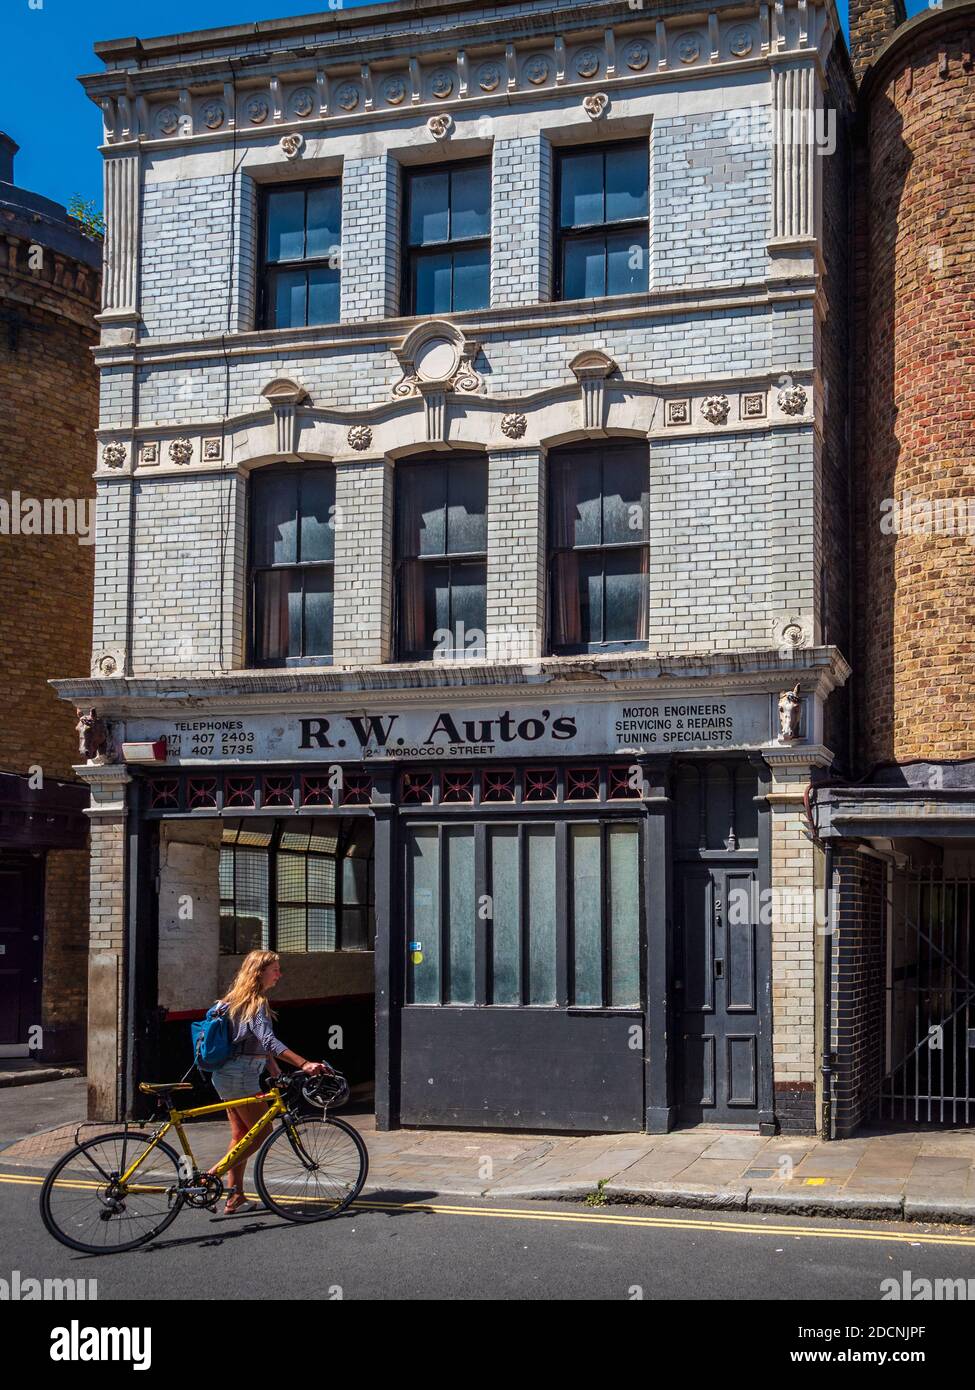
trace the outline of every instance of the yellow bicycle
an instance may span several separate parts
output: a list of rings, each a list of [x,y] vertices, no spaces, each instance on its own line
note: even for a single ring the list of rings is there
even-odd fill
[[[128,1128],[80,1142],[57,1162],[41,1186],[40,1215],[49,1233],[69,1248],[95,1255],[132,1250],[154,1239],[173,1222],[184,1205],[213,1210],[224,1192],[222,1177],[280,1117],[280,1126],[266,1138],[257,1153],[254,1174],[258,1193],[268,1209],[295,1223],[333,1218],[348,1208],[362,1190],[368,1171],[368,1153],[354,1127],[328,1112],[348,1099],[349,1087],[340,1073],[332,1072],[313,1077],[297,1072],[275,1078],[266,1092],[185,1110],[174,1108],[172,1093],[192,1089],[190,1082],[139,1085],[142,1092],[155,1095],[166,1111],[166,1121],[155,1131]],[[183,1126],[184,1120],[220,1112],[261,1100],[267,1102],[267,1111],[209,1173],[200,1172]],[[173,1128],[183,1149],[182,1157],[162,1139]],[[302,1098],[322,1114],[301,1114]]]

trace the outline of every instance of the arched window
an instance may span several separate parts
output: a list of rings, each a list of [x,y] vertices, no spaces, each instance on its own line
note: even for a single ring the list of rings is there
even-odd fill
[[[250,542],[251,658],[254,665],[273,666],[322,663],[332,660],[335,475],[333,468],[292,469],[273,467],[255,472],[250,483]]]

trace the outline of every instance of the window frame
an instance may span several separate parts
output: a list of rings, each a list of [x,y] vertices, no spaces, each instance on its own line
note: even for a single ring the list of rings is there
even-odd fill
[[[588,144],[577,144],[555,147],[555,164],[553,222],[554,236],[553,297],[556,302],[579,303],[585,300],[568,300],[564,294],[564,258],[566,242],[590,238],[601,232],[604,242],[604,277],[607,287],[601,298],[618,298],[624,295],[609,294],[608,285],[608,238],[611,233],[624,232],[631,229],[641,229],[647,236],[647,286],[643,289],[623,293],[642,294],[649,290],[649,249],[651,174],[649,137]],[[561,225],[563,170],[564,159],[583,154],[601,154],[603,158],[603,189],[605,202],[605,156],[608,151],[626,148],[641,148],[645,151],[647,171],[647,213],[646,217],[581,225],[565,229]]]
[[[337,471],[333,464],[273,465],[252,470],[248,477],[247,502],[247,531],[248,667],[255,669],[279,669],[331,665],[334,660],[334,635],[335,557],[330,560],[255,565],[255,544],[256,510],[254,504],[254,485],[258,478],[301,477],[328,472],[333,475],[337,487]],[[297,570],[303,575],[312,569],[328,571],[332,577],[333,620],[331,650],[325,654],[290,656],[281,660],[258,656],[257,624],[258,618],[257,579],[258,573]],[[301,490],[300,480],[297,495],[296,528],[300,546]],[[302,645],[304,645],[304,610],[305,586],[302,580]]]
[[[605,456],[615,446],[643,448],[639,440],[622,440],[598,445],[572,445],[550,451],[547,461],[546,496],[546,569],[547,591],[546,614],[546,650],[551,655],[578,655],[608,652],[648,650],[649,641],[649,600],[647,600],[647,631],[637,638],[574,644],[556,644],[554,640],[558,556],[569,552],[589,555],[642,549],[646,556],[646,572],[648,583],[650,560],[649,517],[641,540],[601,543],[597,545],[555,545],[552,540],[555,533],[553,511],[557,495],[552,476],[555,465],[574,454],[588,454],[598,457],[600,465],[600,514],[602,527],[602,505],[605,494],[603,477]],[[604,564],[602,592],[603,612],[602,630],[605,631],[605,568]],[[649,448],[646,459],[646,490],[649,495]]]
[[[267,242],[270,197],[276,193],[303,191],[305,195],[305,212],[304,227],[307,240],[307,196],[310,189],[337,187],[339,194],[340,226],[340,250],[341,246],[341,218],[343,198],[343,181],[340,175],[327,178],[301,180],[292,182],[262,184],[259,188],[257,329],[274,332],[313,327],[323,327],[341,322],[341,263],[338,270],[340,302],[338,316],[321,324],[308,324],[308,271],[320,267],[330,268],[328,256],[306,257],[300,260],[283,262],[267,260]],[[305,323],[300,325],[278,325],[271,322],[274,298],[269,292],[274,275],[291,270],[305,270]]]
[[[234,858],[234,919],[236,923],[236,858],[238,849],[264,853],[267,870],[267,896],[268,950],[278,950],[278,908],[293,905],[279,902],[277,855],[283,853],[303,856],[305,871],[305,894],[301,904],[307,912],[310,907],[332,906],[335,912],[335,947],[331,950],[308,950],[307,914],[305,921],[305,950],[293,954],[329,955],[341,952],[362,954],[374,951],[377,930],[375,896],[375,822],[373,817],[326,814],[312,818],[298,817],[275,817],[268,846],[258,847],[221,844],[221,853],[228,850]],[[365,904],[345,903],[341,865],[348,856],[343,851],[354,839],[356,821],[367,820],[373,825],[372,851],[366,862],[366,900]],[[286,831],[295,832],[297,822],[310,830],[313,819],[340,821],[336,855],[332,856],[316,850],[281,849],[281,838]],[[334,860],[336,867],[334,901],[330,904],[313,903],[308,896],[308,860],[314,857]],[[364,947],[344,945],[344,912],[364,912],[366,924],[366,940],[373,943]],[[219,893],[219,914],[222,922],[224,904],[231,901]],[[238,833],[253,818],[236,818]],[[226,953],[221,950],[219,954],[243,954],[238,951]],[[234,932],[236,946],[236,925]]]
[[[435,317],[442,313],[481,312],[490,307],[490,280],[492,253],[493,215],[492,201],[493,187],[493,158],[489,155],[457,161],[402,166],[401,252],[401,312],[404,316],[426,318]],[[485,167],[488,175],[488,206],[489,228],[486,236],[460,239],[414,246],[410,243],[410,183],[414,177],[445,172],[450,178],[456,172],[479,166]],[[478,309],[458,310],[453,307],[454,291],[454,270],[453,255],[455,251],[483,248],[487,248],[488,270],[488,301]],[[447,310],[422,312],[416,308],[415,266],[418,260],[445,253],[451,254],[451,308]],[[447,204],[452,218],[452,183]]]
[[[487,566],[490,518],[489,505],[490,481],[490,464],[487,456],[469,453],[464,454],[404,459],[398,462],[394,471],[393,572],[393,595],[394,648],[397,660],[410,662],[431,661],[435,658],[436,646],[428,652],[409,652],[405,646],[402,626],[403,606],[403,571],[407,561],[425,564],[446,564],[451,572],[455,564],[483,563],[485,573],[484,587],[485,599],[485,640],[486,644]],[[449,551],[403,556],[399,550],[401,499],[404,473],[408,470],[438,467],[444,468],[446,480],[444,506],[445,518],[450,506],[449,483],[452,471],[477,463],[484,470],[485,490],[485,547],[483,551]],[[453,582],[452,572],[448,580],[452,596]],[[470,655],[487,655],[471,651]],[[455,629],[452,621],[451,632]],[[445,525],[445,545],[447,540]]]

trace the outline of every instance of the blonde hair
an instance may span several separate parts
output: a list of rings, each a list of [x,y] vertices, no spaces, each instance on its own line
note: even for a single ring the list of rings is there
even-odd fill
[[[264,970],[270,965],[279,961],[278,953],[271,951],[255,950],[247,953],[228,991],[220,1002],[227,1003],[229,1014],[235,1025],[243,1021],[250,1022],[264,1004],[271,1019],[277,1017],[267,1002],[266,994],[261,987],[261,978]]]

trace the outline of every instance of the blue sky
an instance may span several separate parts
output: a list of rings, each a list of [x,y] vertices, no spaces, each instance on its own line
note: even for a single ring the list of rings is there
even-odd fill
[[[19,185],[65,203],[76,192],[101,204],[101,163],[97,148],[101,135],[100,115],[76,80],[79,74],[100,70],[91,48],[95,41],[129,36],[135,31],[140,37],[315,12],[314,1],[287,0],[155,0],[133,8],[131,0],[0,0],[3,16],[0,52],[0,126],[21,145],[14,174]],[[924,0],[907,0],[909,14],[924,7]],[[848,0],[838,0],[841,16],[845,26]],[[347,8],[362,4],[366,0],[344,0]]]

